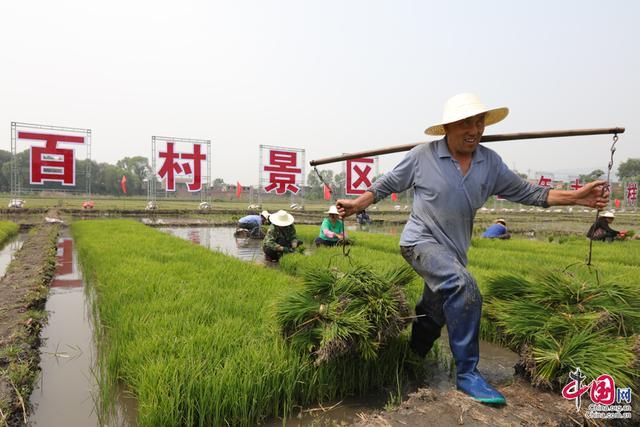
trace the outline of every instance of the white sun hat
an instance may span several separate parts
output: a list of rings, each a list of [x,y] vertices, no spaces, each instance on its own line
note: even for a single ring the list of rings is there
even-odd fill
[[[266,220],[268,220],[270,215],[268,211],[264,210],[263,210],[260,215]]]
[[[605,218],[615,218],[615,216],[613,212],[609,211],[606,212],[601,215],[601,216]]]
[[[335,205],[331,205],[327,211],[324,213],[331,214],[339,215],[337,208]]]
[[[288,226],[294,223],[294,217],[290,214],[283,210],[280,210],[270,215],[269,219],[272,224],[283,227]]]
[[[426,135],[445,135],[444,125],[451,123],[480,114],[485,113],[485,127],[500,122],[508,115],[509,109],[505,107],[490,109],[483,104],[477,95],[470,93],[462,93],[452,97],[446,101],[441,122],[430,127],[425,130]]]

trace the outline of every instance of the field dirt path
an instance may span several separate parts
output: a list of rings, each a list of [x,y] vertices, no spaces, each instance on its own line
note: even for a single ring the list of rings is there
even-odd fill
[[[589,424],[582,414],[576,412],[574,404],[564,399],[558,394],[547,393],[534,388],[523,380],[515,379],[510,385],[497,387],[506,397],[508,404],[503,407],[494,407],[475,402],[464,394],[455,390],[441,391],[423,387],[408,397],[398,408],[378,413],[360,415],[361,421],[355,424],[359,427],[420,426],[436,426],[440,427],[453,426],[558,426],[597,425],[593,423]]]
[[[46,315],[43,310],[48,293],[49,284],[55,272],[56,246],[60,225],[56,223],[44,223],[33,228],[0,281],[0,425],[23,425],[26,414],[30,394],[38,369],[39,359],[40,329],[46,321]]]

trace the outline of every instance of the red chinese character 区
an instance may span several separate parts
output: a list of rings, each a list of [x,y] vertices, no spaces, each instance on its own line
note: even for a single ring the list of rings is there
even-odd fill
[[[360,158],[358,159],[347,160],[346,167],[346,194],[353,195],[363,194],[372,183],[369,175],[373,168],[369,164],[373,163],[375,159],[369,158]],[[365,188],[358,188],[361,186]]]
[[[38,140],[45,141],[45,147],[31,146],[30,153],[30,184],[44,184],[44,182],[60,182],[65,186],[75,186],[75,157],[73,149],[64,149],[57,146],[58,142],[78,144],[84,144],[84,137],[80,136],[45,134],[26,132],[18,132],[18,139]]]

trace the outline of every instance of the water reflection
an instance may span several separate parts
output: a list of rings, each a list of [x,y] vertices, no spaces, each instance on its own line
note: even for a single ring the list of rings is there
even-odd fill
[[[0,277],[4,276],[8,267],[10,263],[13,259],[15,254],[22,246],[26,238],[26,233],[21,233],[16,237],[9,241],[5,246],[0,249]]]
[[[28,424],[39,426],[84,426],[99,425],[95,411],[92,393],[96,388],[93,373],[95,349],[92,331],[92,326],[81,273],[78,268],[76,255],[73,249],[73,240],[69,238],[61,238],[58,242],[57,267],[45,308],[48,313],[48,322],[40,334],[43,340],[41,350],[40,377],[30,398],[34,408]]]
[[[209,249],[218,251],[245,260],[263,262],[264,256],[261,246],[262,242],[261,240],[234,237],[235,227],[160,227],[159,230],[173,235],[203,246]]]

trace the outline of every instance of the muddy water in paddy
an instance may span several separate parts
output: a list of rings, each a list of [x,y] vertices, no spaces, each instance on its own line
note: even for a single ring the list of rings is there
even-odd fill
[[[26,233],[21,233],[15,237],[5,244],[5,246],[0,249],[0,277],[2,277],[5,273],[16,252],[22,247],[22,245],[26,238]]]
[[[43,340],[41,351],[40,374],[31,397],[31,402],[34,408],[29,421],[33,426],[60,426],[79,427],[100,425],[96,412],[94,398],[97,394],[97,384],[94,376],[96,357],[96,352],[89,303],[81,273],[79,269],[72,239],[68,237],[63,237],[58,240],[57,267],[45,308],[48,313],[48,322],[40,334]],[[112,425],[123,425],[128,423],[116,419]]]
[[[201,245],[209,249],[214,250],[248,261],[264,262],[264,254],[261,247],[262,241],[253,239],[236,239],[233,235],[235,231],[236,227],[160,227],[159,230]]]

